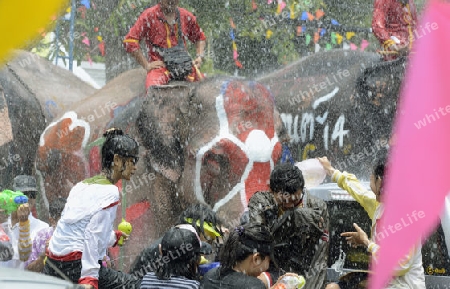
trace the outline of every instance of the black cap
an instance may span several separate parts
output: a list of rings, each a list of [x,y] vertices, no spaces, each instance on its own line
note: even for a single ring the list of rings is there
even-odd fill
[[[212,250],[210,245],[203,242],[201,242],[194,228],[190,225],[180,225],[176,227],[173,227],[166,232],[161,242],[161,249],[163,256],[176,256],[176,260],[182,260],[186,261],[191,259],[196,255],[205,254],[209,254]]]
[[[19,175],[14,178],[13,186],[13,190],[15,191],[26,192],[33,191],[37,192],[36,180],[33,176],[27,175]]]

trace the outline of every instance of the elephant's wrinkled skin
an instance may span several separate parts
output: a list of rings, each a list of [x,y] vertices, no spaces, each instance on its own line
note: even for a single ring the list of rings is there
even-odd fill
[[[146,73],[141,69],[128,71],[112,81],[90,98],[74,106],[71,112],[59,116],[42,134],[36,166],[43,176],[46,196],[50,201],[60,196],[67,196],[73,184],[100,171],[99,155],[100,135],[108,127],[119,127],[137,139],[141,145],[137,172],[130,182],[117,184],[122,188],[122,215],[135,226],[130,240],[124,248],[125,268],[133,261],[135,255],[153,239],[160,236],[173,222],[182,209],[197,201],[209,203],[229,224],[236,225],[249,197],[256,191],[267,189],[271,169],[281,156],[281,142],[288,142],[296,162],[302,158],[327,155],[337,162],[346,162],[353,153],[363,151],[366,143],[372,144],[376,138],[386,139],[390,131],[391,117],[376,126],[386,126],[387,133],[374,130],[374,123],[360,115],[376,107],[359,88],[358,80],[365,68],[379,62],[377,55],[367,53],[335,51],[311,56],[260,79],[270,90],[259,83],[237,78],[217,78],[194,84],[176,82],[168,86],[154,88],[146,95],[143,85]],[[309,91],[310,95],[303,94],[306,99],[298,98],[300,91]],[[396,95],[380,105],[395,103]],[[361,132],[376,134],[364,136]]]
[[[287,136],[279,137],[288,142],[295,161],[299,161],[307,158],[328,156],[338,169],[351,171],[364,178],[368,178],[370,164],[375,154],[382,146],[387,144],[390,136],[400,85],[403,78],[404,68],[404,61],[398,61],[394,63],[381,63],[378,55],[364,52],[336,50],[328,52],[314,54],[273,73],[260,77],[258,81],[268,86],[275,98],[277,108],[281,115]]]
[[[23,51],[17,51],[13,59],[0,68],[0,187],[12,189],[12,179],[19,174],[33,174],[36,150],[40,135],[44,129],[47,121],[51,120],[55,115],[74,102],[82,99],[93,93],[96,90],[77,78],[70,72],[56,66],[34,54]]]
[[[226,221],[237,221],[243,211],[249,197],[254,190],[266,190],[270,172],[280,155],[281,147],[277,135],[281,128],[272,97],[265,87],[255,82],[232,78],[210,79],[198,84],[177,83],[151,90],[146,98],[142,85],[145,75],[143,69],[128,71],[112,81],[90,98],[74,106],[72,111],[58,117],[46,129],[42,135],[36,166],[45,181],[45,194],[50,202],[60,196],[67,196],[73,184],[100,171],[99,155],[100,133],[110,127],[119,127],[137,139],[141,146],[137,171],[130,182],[117,184],[122,188],[122,211],[127,220],[133,224],[134,230],[125,248],[125,267],[132,262],[136,254],[154,238],[159,236],[170,226],[181,211],[194,202],[203,201],[216,208]],[[104,111],[97,118],[93,110],[101,107]]]

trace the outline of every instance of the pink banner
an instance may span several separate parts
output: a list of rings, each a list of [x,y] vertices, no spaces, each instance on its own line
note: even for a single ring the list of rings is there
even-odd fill
[[[390,167],[384,192],[385,211],[379,227],[390,230],[388,236],[379,240],[380,249],[378,255],[378,262],[373,264],[373,275],[370,281],[370,289],[383,289],[392,276],[393,269],[401,258],[406,255],[413,245],[430,234],[437,224],[443,208],[445,198],[450,190],[450,184],[448,180],[450,159],[450,82],[448,78],[450,74],[450,3],[432,0],[429,4],[422,20],[414,32],[415,38],[414,49],[416,53],[412,53],[398,111],[401,111],[395,125],[396,142],[391,152]]]

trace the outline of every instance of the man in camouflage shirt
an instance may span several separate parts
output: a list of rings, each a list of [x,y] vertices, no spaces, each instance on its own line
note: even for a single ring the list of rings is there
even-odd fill
[[[293,272],[303,275],[306,280],[305,289],[322,288],[325,280],[328,256],[328,227],[329,221],[327,209],[325,202],[307,194],[304,187],[305,182],[301,171],[295,166],[287,163],[276,166],[270,175],[270,192],[256,192],[249,201],[249,221],[262,223],[268,226],[275,239],[274,261],[281,271],[276,270],[272,265],[270,269],[270,286],[277,281],[279,275],[285,272]]]

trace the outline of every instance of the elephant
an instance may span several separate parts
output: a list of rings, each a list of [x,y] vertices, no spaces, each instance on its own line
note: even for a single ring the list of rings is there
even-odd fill
[[[70,72],[56,66],[44,59],[32,53],[23,51],[16,51],[13,58],[0,69],[0,122],[2,130],[0,132],[0,188],[12,188],[12,182],[15,176],[21,174],[34,175],[34,169],[35,157],[40,137],[47,123],[52,120],[54,116],[76,101],[80,101],[96,90],[76,77]],[[38,206],[49,207],[38,194]],[[47,217],[38,215],[45,219]]]
[[[290,160],[295,162],[310,158],[328,156],[338,169],[351,171],[367,181],[370,171],[371,161],[378,151],[388,146],[392,130],[400,88],[404,75],[406,63],[404,58],[391,62],[382,62],[377,54],[357,51],[333,50],[308,56],[279,70],[256,79],[268,87],[274,96],[284,127],[283,147],[290,153]]]
[[[100,172],[100,147],[102,143],[101,133],[112,127],[119,127],[132,136],[141,144],[137,172],[129,182],[117,183],[122,192],[121,215],[136,228],[122,251],[123,266],[128,267],[135,257],[149,242],[158,237],[173,224],[179,213],[192,203],[201,202],[210,204],[226,222],[236,222],[242,213],[251,194],[257,190],[267,190],[270,172],[281,156],[281,145],[277,138],[282,126],[273,98],[267,88],[257,82],[231,77],[212,78],[197,84],[178,82],[145,91],[144,87],[145,71],[137,68],[120,75],[92,96],[73,106],[71,111],[65,112],[48,125],[42,134],[35,166],[43,180],[43,190],[49,203],[59,197],[66,197],[75,183]],[[112,253],[117,257],[118,252],[113,249]]]
[[[127,245],[121,250],[123,265],[122,269],[128,267],[138,253],[171,226],[180,212],[194,202],[208,203],[229,226],[236,226],[253,192],[267,190],[271,169],[291,152],[293,161],[326,154],[338,162],[345,162],[352,153],[364,151],[366,143],[371,144],[378,139],[388,142],[393,112],[388,109],[396,100],[397,95],[385,97],[369,93],[372,88],[378,89],[380,81],[375,81],[380,61],[376,54],[363,52],[333,51],[310,56],[255,81],[226,76],[206,79],[200,83],[172,82],[167,85],[154,87],[146,91],[144,87],[145,71],[141,69],[130,70],[114,79],[93,95],[72,106],[71,110],[59,115],[42,133],[36,161],[36,168],[43,180],[43,190],[49,202],[59,197],[66,197],[74,184],[101,171],[100,158],[101,134],[108,128],[119,127],[132,136],[141,144],[137,172],[130,181],[117,183],[122,193],[121,216],[131,223],[135,228]],[[379,111],[390,113],[379,126],[386,127],[385,132],[371,131],[376,126],[371,122],[360,121],[360,116],[372,109],[372,103]],[[360,135],[367,129],[369,136]],[[119,253],[116,248],[113,253],[116,257]]]

